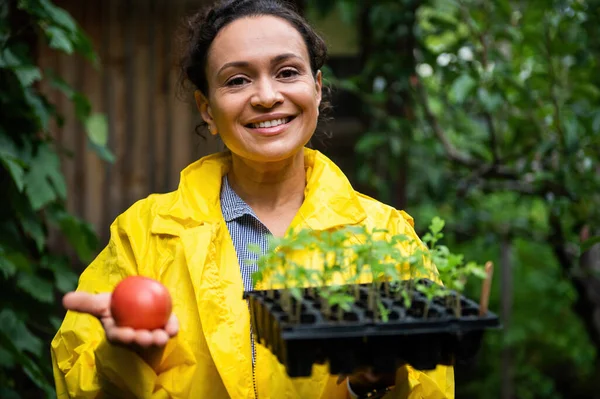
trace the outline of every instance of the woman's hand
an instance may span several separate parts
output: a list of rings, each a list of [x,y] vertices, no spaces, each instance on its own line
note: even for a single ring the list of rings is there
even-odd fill
[[[111,301],[111,293],[92,294],[84,292],[69,292],[63,298],[63,305],[66,309],[78,312],[87,313],[98,318],[101,322],[104,328],[108,341],[112,343],[127,346],[135,350],[136,346],[141,348],[158,347],[162,347],[166,345],[169,339],[176,335],[179,329],[179,323],[177,318],[173,312],[166,325],[163,329],[157,329],[152,331],[146,330],[138,330],[128,327],[121,327],[117,326],[114,319],[111,315],[110,309]]]
[[[393,386],[395,382],[396,373],[375,374],[371,369],[361,369],[363,370],[358,370],[349,375],[340,375],[338,379],[338,385],[347,378],[352,391],[360,397],[371,391],[378,389],[382,389]]]

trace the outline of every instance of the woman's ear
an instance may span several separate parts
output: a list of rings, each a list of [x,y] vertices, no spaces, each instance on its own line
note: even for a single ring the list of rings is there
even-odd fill
[[[217,135],[217,130],[212,115],[212,111],[209,104],[208,100],[204,94],[199,90],[195,90],[194,95],[197,107],[200,113],[203,120],[207,123],[209,132],[213,135]]]
[[[322,98],[322,74],[321,70],[318,70],[315,76],[315,88],[316,92],[317,106],[321,106],[320,105]]]

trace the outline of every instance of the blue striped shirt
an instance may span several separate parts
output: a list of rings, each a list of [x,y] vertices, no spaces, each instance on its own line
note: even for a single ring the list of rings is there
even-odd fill
[[[258,218],[250,206],[243,201],[231,187],[228,181],[227,174],[222,178],[222,184],[220,198],[221,210],[229,232],[237,255],[245,291],[249,291],[253,289],[252,278],[252,273],[257,270],[257,266],[246,261],[257,260],[260,255],[266,253],[268,246],[268,238],[271,233],[268,229]],[[251,328],[250,335],[252,354],[252,360],[253,366],[255,361],[255,344],[254,335]],[[261,250],[261,254],[256,254],[249,251],[247,247],[249,243],[257,244]]]
[[[245,291],[252,291],[252,274],[256,269],[256,265],[248,264],[247,261],[256,261],[260,255],[248,251],[247,247],[249,243],[257,244],[261,249],[261,254],[267,253],[268,245],[268,238],[271,234],[269,230],[257,217],[251,207],[240,198],[231,187],[228,181],[227,175],[223,176],[220,200],[222,213],[235,248],[239,263]]]

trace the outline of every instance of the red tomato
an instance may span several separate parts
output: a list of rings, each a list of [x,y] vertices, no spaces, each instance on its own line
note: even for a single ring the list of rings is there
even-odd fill
[[[171,314],[172,308],[172,303],[170,295],[166,287],[159,282],[150,278],[139,276],[130,276],[121,281],[116,287],[112,294],[111,301],[111,312],[115,321],[118,326],[150,330],[164,328]]]

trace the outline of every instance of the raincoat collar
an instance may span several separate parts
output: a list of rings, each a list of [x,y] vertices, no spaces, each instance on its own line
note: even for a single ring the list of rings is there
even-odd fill
[[[341,170],[330,160],[318,151],[305,148],[304,152],[307,183],[305,190],[305,199],[290,227],[302,226],[318,230],[324,230],[343,225],[360,223],[367,216],[353,188]],[[158,215],[162,221],[153,225],[159,230],[177,230],[173,224],[185,227],[192,227],[207,223],[216,224],[222,220],[220,197],[222,178],[231,168],[231,155],[228,151],[204,157],[188,166],[181,174],[179,187],[171,203],[157,210]]]

